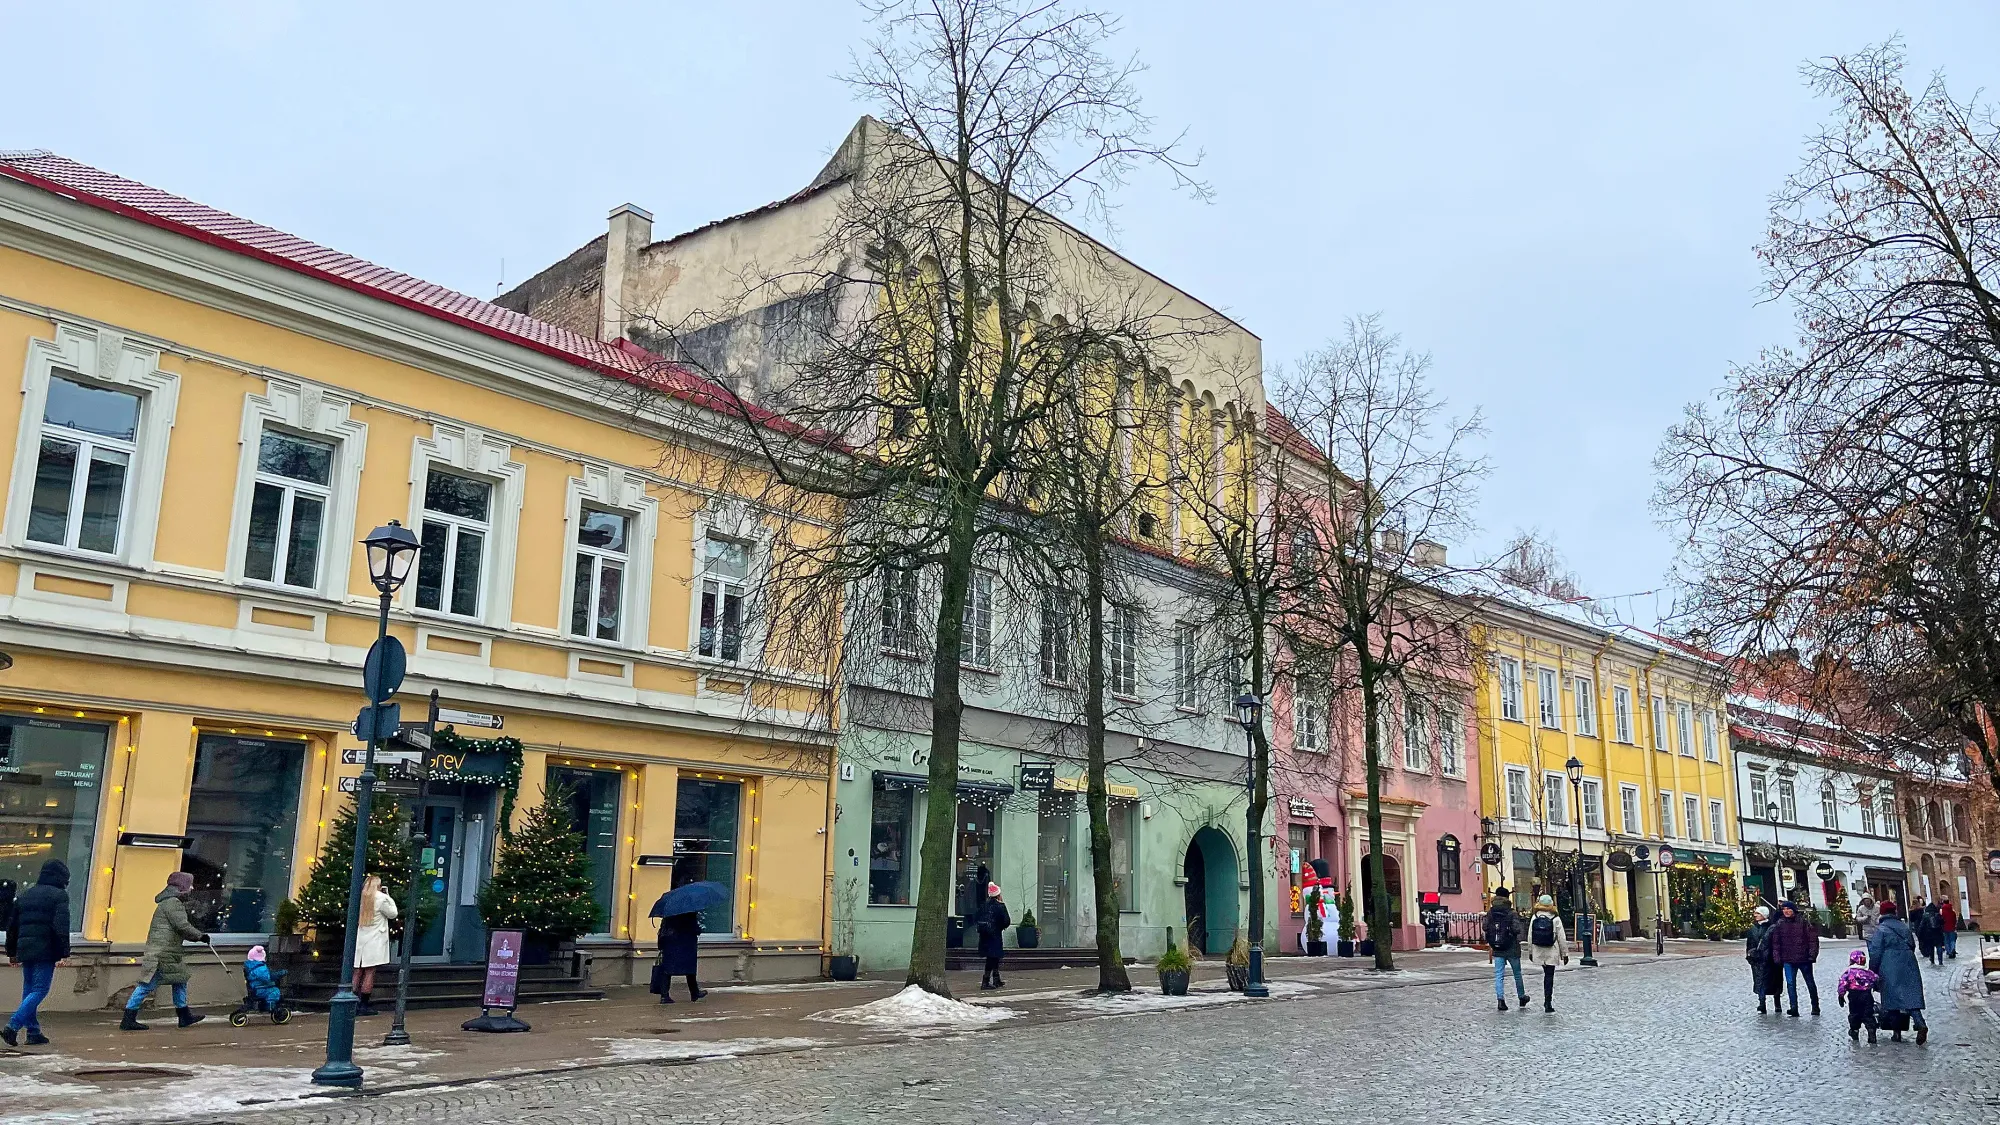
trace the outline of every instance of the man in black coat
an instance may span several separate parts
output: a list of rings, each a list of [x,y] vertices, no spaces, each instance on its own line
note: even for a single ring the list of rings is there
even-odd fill
[[[50,1041],[41,1033],[38,1022],[38,1006],[51,989],[55,965],[70,955],[70,913],[67,886],[71,875],[63,862],[51,859],[43,864],[36,885],[18,895],[4,920],[7,934],[5,949],[7,956],[22,964],[22,1002],[0,1033],[8,1047],[18,1046],[18,1033],[25,1028],[29,1045],[45,1045]]]

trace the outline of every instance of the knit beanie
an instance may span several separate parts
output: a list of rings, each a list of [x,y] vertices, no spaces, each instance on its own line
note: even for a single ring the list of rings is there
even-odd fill
[[[194,884],[194,878],[192,874],[184,871],[177,871],[169,875],[167,882],[167,887],[184,893],[190,891]]]

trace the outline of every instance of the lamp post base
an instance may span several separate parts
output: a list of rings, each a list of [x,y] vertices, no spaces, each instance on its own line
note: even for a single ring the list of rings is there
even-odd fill
[[[1251,998],[1268,998],[1270,994],[1264,978],[1264,960],[1261,942],[1250,943],[1248,954],[1247,977],[1244,992],[1245,996]]]
[[[384,1037],[382,1045],[386,1047],[410,1045],[411,1040],[406,1030],[402,1028],[392,1028]]]
[[[327,1061],[312,1072],[311,1080],[316,1085],[359,1089],[363,1082],[363,1070],[352,1061],[354,1025],[359,998],[350,988],[343,988],[330,1000],[329,1013]]]

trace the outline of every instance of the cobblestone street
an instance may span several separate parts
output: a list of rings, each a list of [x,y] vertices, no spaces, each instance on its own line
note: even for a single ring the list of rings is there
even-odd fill
[[[491,1122],[895,1122],[914,1123],[1455,1121],[1671,1125],[1782,1120],[1790,1122],[1989,1121],[2000,1117],[2000,1023],[1972,993],[1969,961],[1926,972],[1932,1030],[1930,1044],[1851,1045],[1829,981],[1846,948],[1829,944],[1820,975],[1829,978],[1822,1017],[1757,1016],[1737,958],[1703,957],[1563,972],[1557,979],[1556,1013],[1493,1010],[1490,983],[1464,981],[1375,989],[1287,987],[1288,999],[945,1035],[889,1045],[800,1050],[684,1065],[632,1065],[270,1109],[253,1119],[270,1125],[440,1120]]]

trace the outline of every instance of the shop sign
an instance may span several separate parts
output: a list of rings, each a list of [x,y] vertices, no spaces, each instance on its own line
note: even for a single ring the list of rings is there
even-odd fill
[[[1633,858],[1629,853],[1621,849],[1612,852],[1606,861],[1606,865],[1613,871],[1622,872],[1631,870],[1633,866]]]
[[[1481,846],[1480,856],[1482,863],[1491,866],[1499,865],[1502,859],[1502,849],[1497,842],[1489,841]]]
[[[1287,805],[1288,815],[1294,819],[1313,819],[1317,816],[1315,806],[1310,802],[1297,799],[1289,799]]]
[[[1055,777],[1053,787],[1054,791],[1073,792],[1087,792],[1087,778],[1079,777]],[[1107,783],[1105,788],[1109,797],[1133,800],[1139,799],[1139,791],[1136,786]]]
[[[1024,792],[1046,792],[1053,789],[1055,780],[1053,765],[1031,765],[1025,764],[1019,767],[1019,789]]]
[[[2000,875],[2000,849],[1989,850],[1988,857],[1988,867],[1990,872],[1996,875]]]
[[[1831,864],[1822,860],[1814,869],[1814,875],[1822,882],[1830,881],[1834,878],[1835,872]]]
[[[499,785],[505,781],[507,766],[506,757],[497,751],[471,750],[456,752],[433,751],[425,757],[424,766],[432,774],[444,774],[449,780],[476,784]]]

